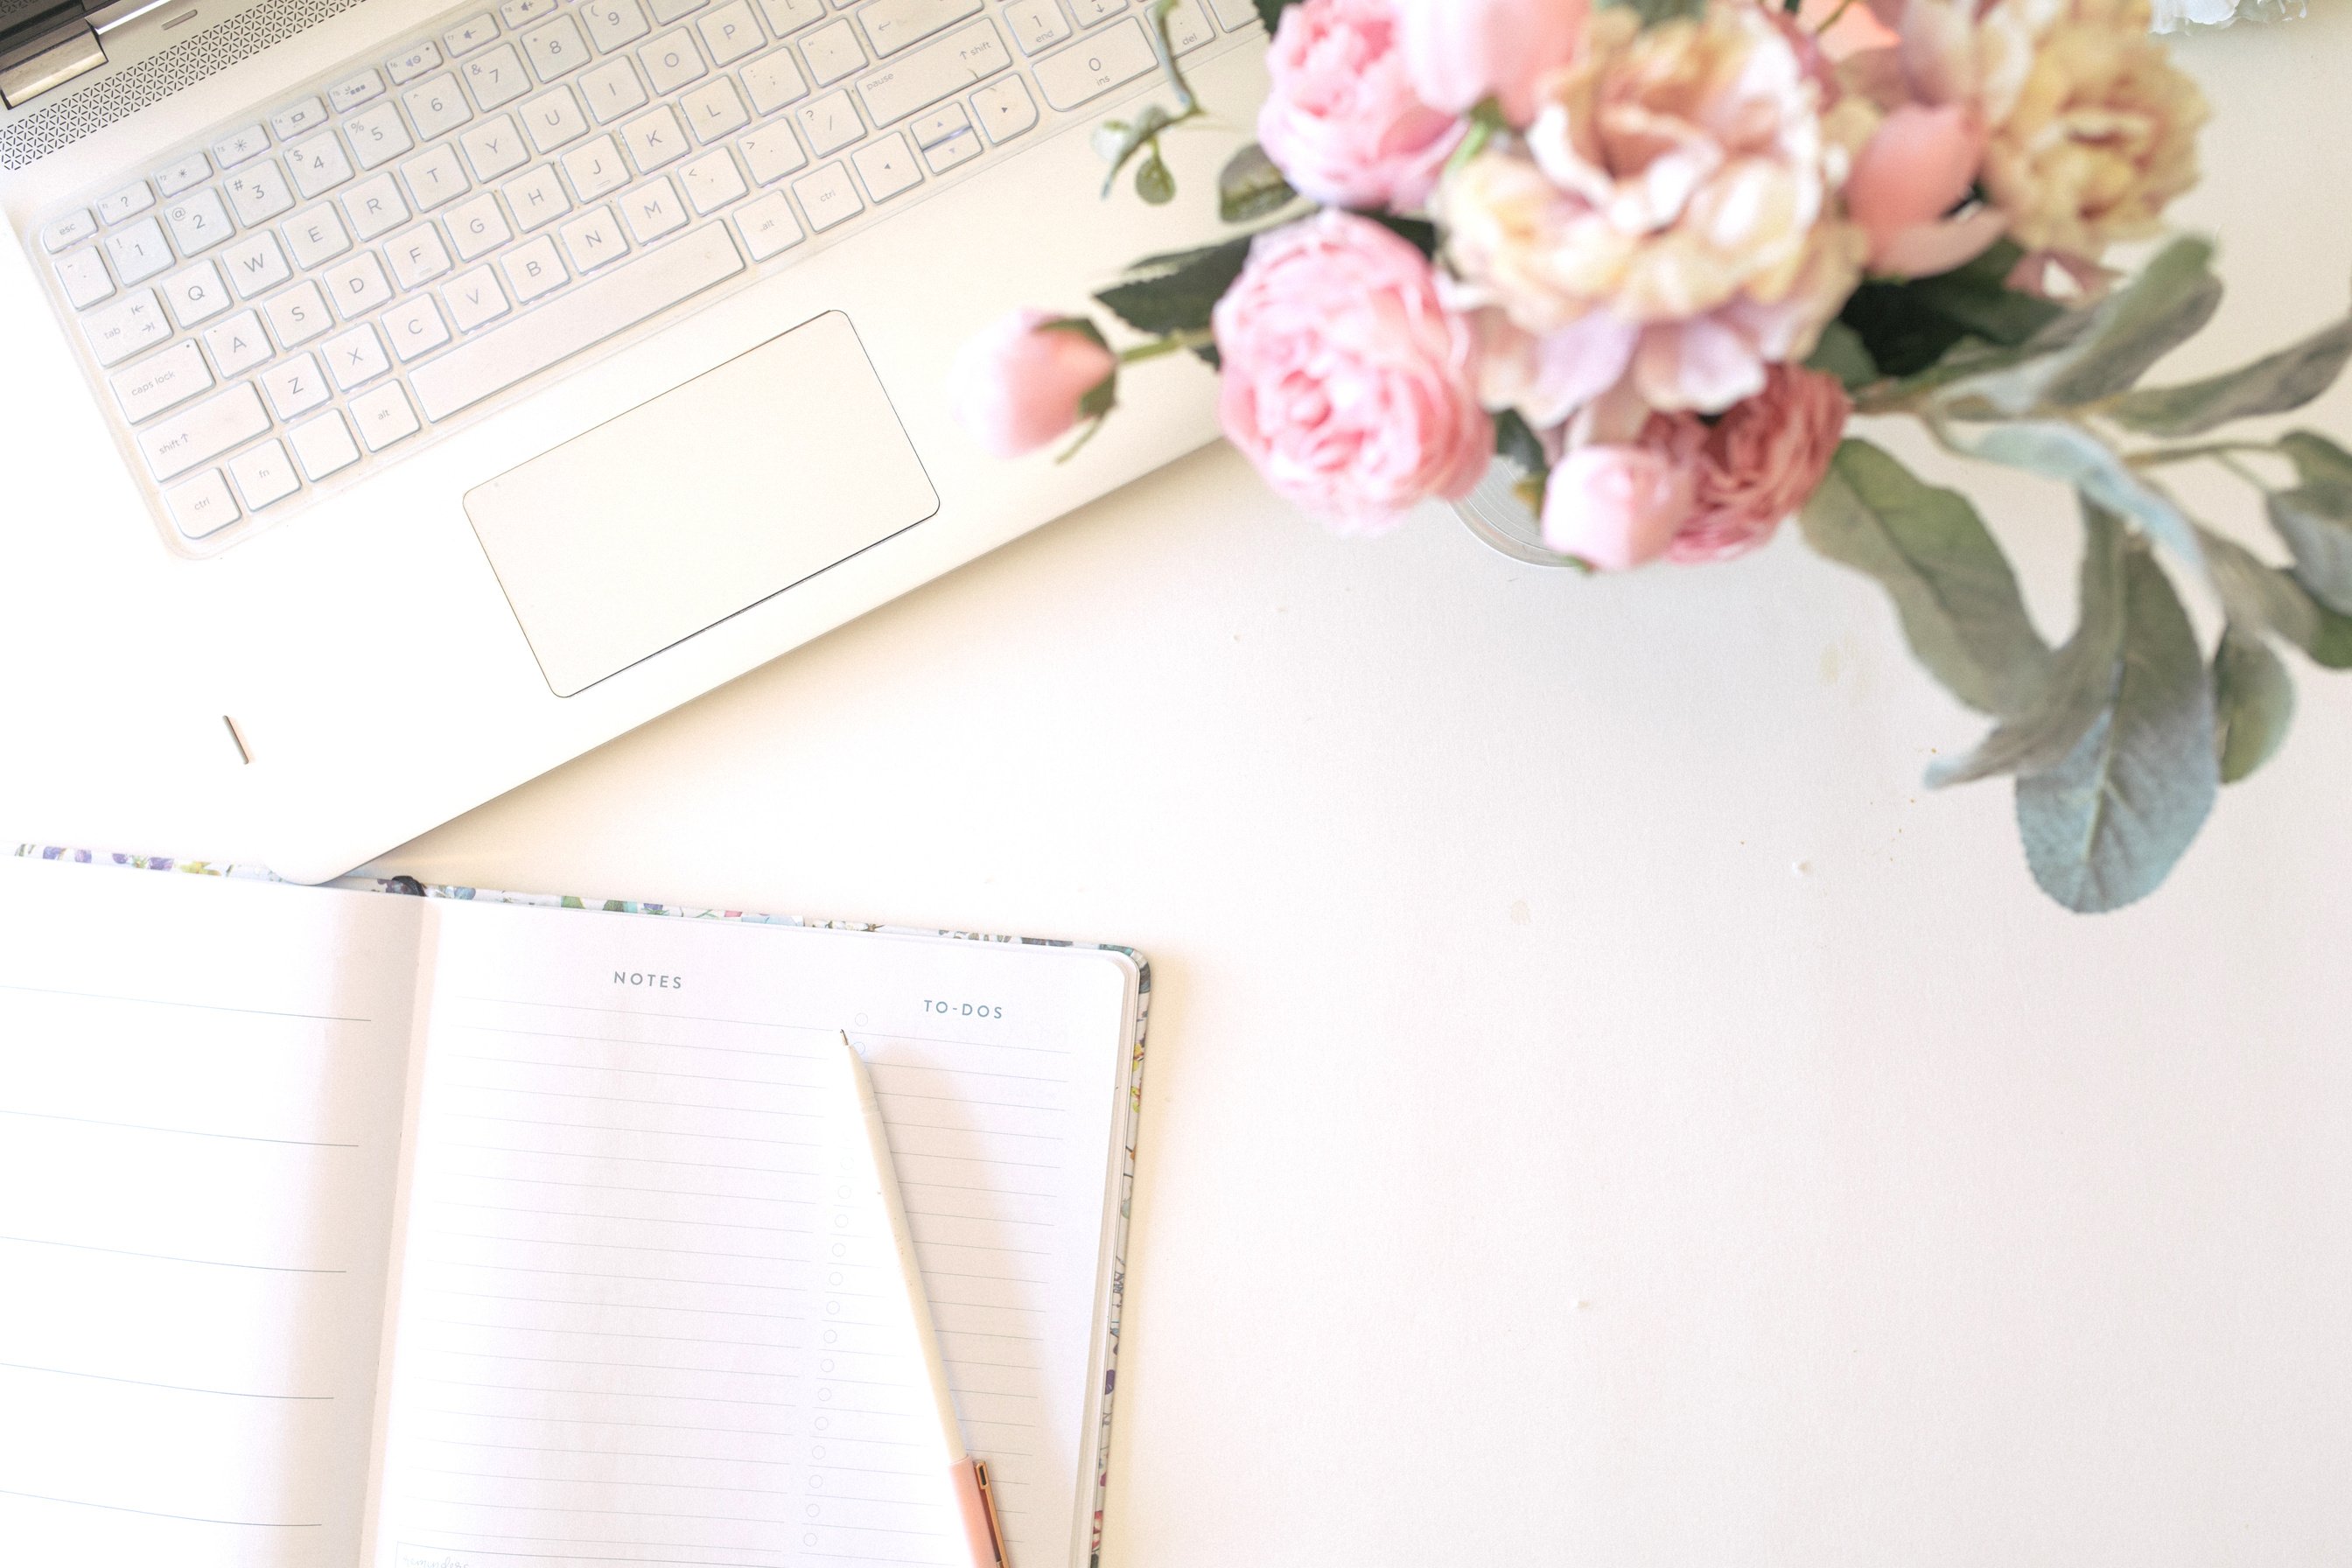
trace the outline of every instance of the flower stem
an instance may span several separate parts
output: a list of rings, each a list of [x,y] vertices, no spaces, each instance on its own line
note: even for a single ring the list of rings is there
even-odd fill
[[[1118,360],[1123,364],[1131,364],[1208,346],[1214,342],[1213,331],[1202,329],[1172,333],[1118,352]]]
[[[1840,21],[1855,2],[1855,0],[1841,0],[1841,2],[1828,17],[1814,29],[1815,36],[1819,37],[1825,34]]]
[[[2266,444],[2244,442],[2221,442],[2135,453],[2126,459],[2132,468],[2147,468],[2210,458],[2227,464],[2243,475],[2251,472],[2231,460],[2240,453],[2269,453],[2273,449]]]

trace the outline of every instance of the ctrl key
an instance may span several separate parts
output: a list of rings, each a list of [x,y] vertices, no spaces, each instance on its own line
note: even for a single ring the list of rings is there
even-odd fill
[[[181,536],[192,541],[208,537],[237,521],[241,514],[219,469],[209,469],[165,491],[165,500]]]

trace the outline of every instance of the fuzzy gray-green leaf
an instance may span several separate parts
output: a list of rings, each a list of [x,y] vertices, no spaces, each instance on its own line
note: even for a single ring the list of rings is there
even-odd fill
[[[2197,528],[2168,493],[2126,463],[2115,450],[2080,425],[2053,420],[1996,424],[1959,442],[1964,449],[1983,459],[2042,474],[2072,485],[2088,500],[2138,524],[2147,533],[2202,571],[2204,564]]]
[[[2212,674],[2216,727],[2215,741],[2221,784],[2235,784],[2252,774],[2275,753],[2289,730],[2294,709],[2294,685],[2284,665],[2259,637],[2248,636],[2233,626],[2227,628],[2215,655]]]
[[[2180,238],[2165,248],[2127,285],[2098,302],[2054,321],[2024,348],[2025,362],[1952,382],[1940,394],[1946,411],[1960,418],[2014,418],[2040,410],[2076,408],[2126,392],[2161,357],[2203,328],[2220,305],[2223,289],[2210,272],[2211,245],[2198,238]]]
[[[2277,442],[2277,449],[2294,462],[2304,483],[2326,481],[2352,484],[2352,454],[2327,437],[2307,429],[2291,432]]]
[[[2193,629],[2162,569],[2145,550],[2133,549],[2124,563],[2123,637],[2109,668],[2105,700],[2090,726],[2055,765],[2021,777],[2016,787],[2017,817],[2030,868],[2038,884],[2056,901],[2078,913],[2105,912],[2125,907],[2156,889],[2185,852],[2211,810],[2220,784],[2212,686]]]
[[[2294,555],[2298,581],[2319,601],[2339,613],[2352,614],[2352,484],[2320,479],[2291,489],[2271,493],[2267,500],[2270,520]]]
[[[2287,412],[2306,405],[2326,391],[2352,361],[2352,320],[2341,321],[2282,351],[2222,375],[2176,387],[2139,389],[2120,397],[2105,411],[2119,424],[2145,434],[2170,439],[2196,436],[2237,419]]]
[[[1916,658],[1961,701],[1987,714],[2015,715],[2030,710],[2047,681],[2053,655],[2027,617],[2011,566],[1971,504],[1958,492],[1928,487],[1882,449],[1856,438],[1843,441],[1821,488],[1801,514],[1808,542],[1822,554],[1877,579],[1891,597]]]
[[[1243,224],[1275,215],[1297,198],[1279,169],[1255,142],[1235,153],[1221,173],[1219,184],[1220,217],[1227,224]]]
[[[2086,503],[2084,552],[2080,574],[2080,607],[2075,633],[2054,658],[2038,700],[2030,709],[1998,724],[1970,753],[1928,769],[1927,784],[1942,787],[2001,774],[2032,773],[2052,766],[2066,756],[2102,711],[2113,684],[2112,675],[2123,640],[2125,563],[2127,553],[2142,551],[2116,516]]]

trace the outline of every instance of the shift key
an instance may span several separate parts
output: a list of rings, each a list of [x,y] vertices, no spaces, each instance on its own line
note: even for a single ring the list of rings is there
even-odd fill
[[[249,384],[241,384],[226,393],[197,405],[140,432],[137,439],[155,480],[166,481],[215,458],[271,427],[257,391]]]
[[[983,19],[936,41],[908,51],[856,84],[875,127],[887,126],[1011,67],[1012,59],[993,23]]]

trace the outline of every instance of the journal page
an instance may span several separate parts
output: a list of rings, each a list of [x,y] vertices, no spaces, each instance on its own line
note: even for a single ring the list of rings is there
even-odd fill
[[[914,1342],[887,1308],[891,1250],[880,1214],[863,1214],[827,1154],[842,1092],[821,1058],[846,1029],[872,1063],[966,1439],[991,1464],[1015,1558],[1026,1568],[1079,1563],[1094,1494],[1087,1439],[1100,1404],[1091,1368],[1104,1334],[1098,1308],[1134,973],[1124,960],[1097,952],[621,914],[443,903],[396,1275],[376,1562],[405,1568],[511,1568],[552,1561],[745,1565],[961,1563],[963,1547]]]
[[[0,859],[0,1559],[43,1568],[342,1568],[359,1556],[396,1154],[424,900],[114,867]]]

